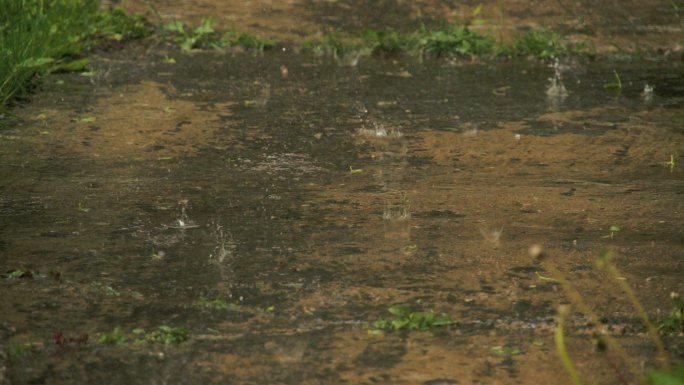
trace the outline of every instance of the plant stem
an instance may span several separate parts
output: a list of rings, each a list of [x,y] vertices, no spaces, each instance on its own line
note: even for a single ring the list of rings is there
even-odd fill
[[[566,370],[569,374],[574,385],[582,385],[581,380],[573,363],[567,351],[565,344],[563,332],[565,316],[569,313],[570,310],[568,306],[560,306],[558,312],[558,323],[555,329],[554,340],[557,348],[557,352]]]
[[[557,268],[555,264],[547,258],[543,263],[544,268],[549,271],[550,275],[557,279],[566,294],[574,305],[596,325],[600,325],[600,321],[597,316],[586,303],[581,295],[577,290],[564,276]],[[618,342],[608,334],[602,335],[610,348],[615,351],[620,358],[625,364],[633,375],[638,378],[640,383],[647,383],[646,379],[644,375]]]
[[[650,320],[645,310],[633,291],[621,276],[615,264],[610,261],[605,260],[603,265],[607,270],[609,274],[616,282],[628,298],[641,318],[658,350],[666,370],[669,370],[670,365],[668,357],[665,351],[664,345],[655,326]]]

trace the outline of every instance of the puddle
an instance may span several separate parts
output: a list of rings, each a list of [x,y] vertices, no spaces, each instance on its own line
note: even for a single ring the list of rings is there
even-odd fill
[[[35,343],[34,352],[23,358],[2,356],[3,377],[11,382],[88,383],[343,383],[444,384],[569,383],[553,348],[555,306],[568,301],[556,283],[548,282],[526,250],[540,242],[564,272],[618,336],[638,362],[654,363],[653,350],[626,298],[592,263],[605,246],[616,250],[620,269],[652,314],[670,311],[669,292],[683,292],[682,235],[683,93],[668,85],[681,83],[683,67],[675,63],[570,64],[559,79],[550,67],[523,62],[475,64],[362,59],[356,67],[341,67],[324,60],[281,52],[259,56],[215,54],[178,55],[176,66],[162,64],[163,53],[147,52],[150,62],[122,62],[112,52],[93,61],[110,72],[93,85],[74,75],[59,75],[61,86],[48,79],[44,91],[16,112],[26,120],[20,127],[0,134],[0,270],[5,272],[20,268],[35,272],[32,278],[0,280],[1,346]],[[391,305],[450,314],[458,324],[423,332],[368,334],[367,324],[387,316]],[[588,321],[577,314],[568,322],[568,346],[583,375],[598,384],[615,383],[615,376],[594,350]],[[99,345],[98,338],[118,326],[130,342],[135,328],[154,330],[161,325],[190,328],[191,340],[178,346],[146,344]],[[67,337],[90,336],[87,344],[55,345],[51,338],[59,330]],[[603,89],[616,68],[626,86],[619,96]],[[651,101],[641,98],[644,82],[655,85]],[[674,354],[683,354],[675,339],[667,341]],[[518,348],[519,354],[501,354],[503,347]],[[674,169],[666,164],[674,156]]]

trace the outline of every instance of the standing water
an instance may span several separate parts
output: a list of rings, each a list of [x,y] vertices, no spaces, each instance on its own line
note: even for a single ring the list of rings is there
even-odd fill
[[[361,58],[354,67],[286,52],[258,56],[207,53],[178,57],[175,65],[164,62],[164,53],[151,51],[144,62],[131,64],[131,52],[99,56],[92,79],[64,73],[50,78],[32,103],[17,110],[24,122],[0,134],[0,270],[6,273],[0,283],[0,341],[5,349],[1,361],[0,383],[198,384],[202,383],[299,384],[337,383],[448,384],[568,383],[552,342],[557,304],[568,302],[560,286],[526,251],[538,243],[614,332],[636,360],[654,364],[655,353],[627,299],[592,264],[603,248],[615,250],[618,267],[651,314],[670,310],[669,292],[683,292],[683,172],[684,70],[680,64],[645,62],[599,64],[557,63],[550,67],[529,62],[453,63],[446,60],[419,62]],[[567,325],[569,351],[579,367],[602,385],[616,382],[592,346],[590,321],[578,314]],[[427,331],[377,333],[368,329],[394,305],[452,317],[456,324]],[[622,90],[606,89],[616,71],[621,76]],[[681,345],[671,347],[673,354],[682,354]]]

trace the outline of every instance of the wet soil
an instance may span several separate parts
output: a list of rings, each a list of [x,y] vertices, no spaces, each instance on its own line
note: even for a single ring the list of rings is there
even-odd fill
[[[614,0],[597,2],[585,1],[472,0],[460,1],[345,0],[229,1],[196,0],[179,3],[173,1],[157,0],[146,2],[135,0],[112,1],[130,11],[149,12],[151,4],[163,20],[184,20],[198,23],[208,17],[217,22],[218,28],[245,31],[286,41],[298,41],[303,38],[319,36],[324,33],[336,32],[345,35],[358,36],[364,29],[393,30],[411,32],[423,27],[441,26],[446,23],[468,23],[473,20],[475,9],[481,5],[480,21],[471,26],[474,30],[507,40],[530,28],[545,27],[561,32],[571,40],[589,42],[597,51],[618,53],[624,51],[635,53],[658,51],[681,58],[684,32],[684,5],[675,1]]]
[[[670,292],[684,292],[684,185],[683,178],[684,66],[673,62],[584,63],[569,61],[557,69],[532,62],[467,63],[362,58],[355,67],[281,50],[261,55],[210,52],[188,54],[142,43],[93,58],[94,75],[62,74],[50,76],[32,102],[15,110],[24,120],[15,128],[0,133],[0,271],[31,270],[32,277],[0,279],[0,383],[81,384],[85,383],[396,384],[569,384],[552,342],[557,305],[570,302],[561,288],[527,250],[538,243],[603,320],[598,329],[615,336],[638,365],[656,366],[656,351],[627,298],[594,262],[603,249],[613,249],[619,270],[655,319],[670,311]],[[613,353],[597,353],[592,335],[596,329],[581,313],[572,314],[566,332],[570,354],[588,383],[613,384],[630,375]],[[391,305],[451,315],[457,324],[428,331],[368,333],[369,323],[389,316]],[[178,345],[134,343],[133,329],[155,330],[160,324],[191,329],[191,340]],[[100,345],[97,340],[119,326],[129,342],[114,346]],[[671,359],[684,360],[683,337],[665,339]],[[620,92],[603,89],[619,71],[624,87]],[[29,343],[34,347],[24,355],[13,353],[13,347]],[[61,331],[69,342],[58,346],[52,336]],[[500,354],[498,347],[518,348],[519,354]],[[326,2],[315,7],[343,7],[347,2]],[[214,299],[227,306],[207,306]]]

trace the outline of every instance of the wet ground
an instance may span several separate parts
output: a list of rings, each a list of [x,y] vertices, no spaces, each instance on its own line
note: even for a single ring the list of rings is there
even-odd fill
[[[369,28],[382,30],[389,29],[412,32],[424,26],[439,26],[445,23],[462,23],[473,19],[473,12],[481,5],[480,21],[471,26],[474,30],[507,40],[519,33],[531,28],[549,27],[566,35],[572,41],[590,41],[590,45],[600,52],[638,52],[656,50],[681,58],[684,41],[684,5],[679,1],[654,0],[564,1],[496,0],[469,0],[465,1],[445,0],[268,0],[234,1],[196,0],[182,2],[163,0],[144,1],[136,0],[113,0],[112,2],[132,11],[149,12],[151,4],[163,21],[178,20],[190,21],[196,24],[209,17],[222,29],[233,29],[276,38],[282,41],[290,41],[332,32],[354,36]]]
[[[98,54],[93,61],[94,75],[63,74],[49,77],[30,103],[14,111],[25,120],[17,127],[0,133],[0,271],[29,270],[33,277],[0,279],[1,383],[235,384],[505,384],[570,383],[556,355],[553,337],[557,305],[569,302],[560,287],[528,253],[529,246],[539,243],[581,293],[639,365],[655,365],[656,351],[627,299],[593,262],[603,249],[612,248],[624,279],[635,289],[650,315],[659,316],[671,310],[670,291],[684,293],[684,155],[684,68],[680,62],[563,62],[555,67],[540,63],[361,58],[356,67],[286,51],[263,54],[185,53],[136,43],[121,51]],[[612,367],[618,358],[596,352],[589,320],[575,313],[566,330],[570,353],[584,378],[595,384],[622,383]],[[368,323],[388,317],[391,305],[450,315],[458,323],[429,331],[368,333]],[[191,340],[178,345],[133,343],[135,329],[153,330],[162,325],[189,328]],[[129,342],[114,346],[100,345],[97,340],[118,326]],[[675,336],[664,341],[672,359],[684,360],[684,340]],[[625,86],[621,91],[604,89],[616,70]],[[34,345],[25,355],[11,354],[13,348],[29,343]]]

